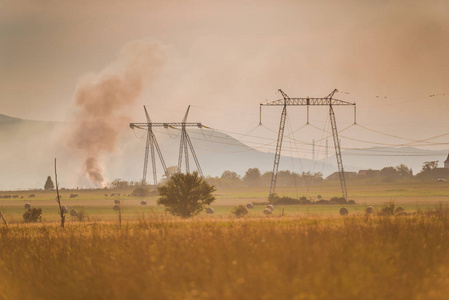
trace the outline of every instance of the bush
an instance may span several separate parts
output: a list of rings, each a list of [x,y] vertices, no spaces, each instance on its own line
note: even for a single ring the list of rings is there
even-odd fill
[[[394,201],[390,201],[389,203],[388,201],[382,209],[380,213],[380,215],[393,215],[395,212],[395,206]]]
[[[331,204],[347,204],[347,202],[345,198],[341,197],[334,197],[329,200],[330,205]]]
[[[233,214],[237,217],[242,217],[247,215],[248,213],[248,209],[243,205],[239,205],[235,207],[234,207],[231,212]]]
[[[192,174],[188,173],[187,174],[177,173],[171,176],[166,185],[158,188],[160,196],[157,202],[158,205],[164,205],[167,211],[174,215],[186,218],[194,216],[200,213],[203,209],[211,204],[215,199],[212,193],[215,191],[215,187],[208,184],[203,178],[199,176],[197,172],[193,172]]]
[[[27,223],[37,222],[41,220],[42,213],[42,209],[40,208],[31,208],[27,210],[23,215],[24,222]]]
[[[279,205],[293,205],[300,204],[300,200],[289,197],[284,197],[286,196],[279,198],[277,198],[274,204]]]
[[[149,189],[142,187],[139,187],[135,188],[132,194],[132,196],[137,197],[147,197],[151,194],[150,193]]]

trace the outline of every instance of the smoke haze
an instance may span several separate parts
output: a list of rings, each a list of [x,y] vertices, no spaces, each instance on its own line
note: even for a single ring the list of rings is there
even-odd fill
[[[75,127],[66,135],[68,147],[80,156],[84,163],[83,170],[95,186],[103,186],[105,179],[103,173],[105,167],[101,162],[103,157],[115,151],[121,131],[128,128],[123,125],[130,121],[129,109],[133,106],[145,87],[155,76],[164,63],[165,59],[162,47],[153,42],[140,40],[129,43],[123,48],[118,59],[98,74],[89,74],[82,78],[74,95],[74,100],[77,111],[74,119]]]

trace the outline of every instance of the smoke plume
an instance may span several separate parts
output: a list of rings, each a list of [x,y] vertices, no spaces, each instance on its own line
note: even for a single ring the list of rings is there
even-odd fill
[[[133,106],[147,84],[151,83],[157,72],[165,62],[164,52],[158,44],[143,40],[131,42],[124,46],[117,60],[111,64],[98,74],[90,74],[81,79],[74,96],[77,112],[75,116],[75,127],[70,131],[68,136],[69,140],[68,144],[71,150],[75,150],[84,162],[83,171],[95,186],[101,186],[104,182],[104,167],[101,162],[105,155],[114,153],[121,130],[127,130],[127,124],[130,120],[129,109]]]

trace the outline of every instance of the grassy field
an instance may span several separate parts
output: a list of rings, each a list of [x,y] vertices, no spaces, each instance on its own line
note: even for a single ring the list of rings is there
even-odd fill
[[[409,212],[428,209],[440,203],[449,205],[449,184],[438,182],[426,183],[420,182],[371,184],[355,185],[349,181],[348,188],[349,199],[356,200],[356,205],[347,206],[350,213],[363,213],[367,206],[372,206],[380,210],[386,202],[394,201],[396,205],[404,207]],[[62,190],[62,203],[72,209],[83,210],[91,221],[108,221],[117,219],[117,215],[112,209],[115,200],[120,200],[123,208],[123,219],[132,220],[141,216],[150,216],[156,214],[164,214],[163,208],[156,206],[157,195],[146,198],[131,197],[132,190],[100,190]],[[0,198],[0,210],[8,221],[14,223],[21,222],[25,203],[29,203],[34,207],[41,207],[43,211],[43,222],[52,222],[58,220],[56,196],[54,191],[15,191],[11,192],[0,192],[0,196],[10,195],[18,198]],[[218,189],[215,195],[217,199],[213,205],[215,212],[214,217],[221,218],[226,218],[230,216],[230,212],[234,206],[254,202],[266,202],[269,189],[268,187],[235,187],[231,189]],[[322,195],[325,200],[341,194],[339,182],[331,182],[319,186],[301,187],[277,187],[277,193],[282,196],[298,197],[305,196],[312,200],[316,200],[317,195]],[[275,215],[301,214],[305,215],[326,214],[333,215],[337,214],[342,205],[291,205],[287,206],[277,206],[274,212]],[[264,206],[256,206],[254,210],[250,210],[250,216],[256,217],[262,214]],[[68,198],[73,193],[79,194],[78,198]],[[145,199],[149,205],[143,206],[139,203]],[[111,194],[120,194],[120,196],[111,196]],[[36,196],[30,198],[31,193]],[[72,221],[69,216],[68,221]]]
[[[70,223],[63,231],[56,225],[34,224],[1,226],[0,263],[0,299],[267,299],[447,299],[449,288],[449,215],[445,212],[432,216],[421,214],[398,217],[359,216],[339,217],[265,217],[238,219],[210,219],[176,220],[158,215],[128,222],[121,227],[111,222]]]
[[[449,291],[449,186],[444,183],[391,184],[348,186],[350,197],[358,204],[346,206],[350,212],[348,216],[340,216],[338,212],[342,205],[302,205],[276,206],[272,216],[263,216],[264,205],[256,205],[245,218],[239,219],[232,216],[231,209],[238,204],[267,201],[267,187],[217,189],[214,215],[201,214],[193,219],[185,220],[167,215],[162,207],[156,206],[156,196],[145,198],[149,205],[141,206],[142,199],[128,196],[133,191],[90,190],[62,191],[62,204],[85,213],[87,217],[80,221],[67,215],[66,229],[60,229],[55,192],[37,191],[1,192],[0,209],[8,224],[0,223],[0,299],[351,299],[446,299]],[[278,187],[278,195],[295,197],[304,195],[313,200],[319,194],[328,199],[339,195],[339,184],[329,184],[302,190],[292,187]],[[386,202],[392,202],[405,208],[407,214],[402,216],[365,215],[367,205],[373,205],[379,212]],[[22,217],[25,202],[43,209],[42,223],[24,224]],[[112,208],[115,200],[120,200],[122,207],[122,222],[120,227],[117,213]],[[78,198],[68,198],[71,193],[79,194]]]

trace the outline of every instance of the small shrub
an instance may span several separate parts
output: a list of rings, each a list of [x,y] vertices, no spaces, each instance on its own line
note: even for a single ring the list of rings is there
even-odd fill
[[[150,192],[149,189],[142,187],[139,187],[135,188],[132,194],[132,196],[137,197],[146,197],[150,196]]]
[[[42,213],[42,209],[40,208],[31,208],[27,210],[23,215],[24,222],[27,223],[37,222],[41,220]]]
[[[394,201],[390,201],[389,203],[388,201],[382,209],[380,213],[380,215],[393,215],[395,212],[395,206]]]
[[[237,217],[242,217],[247,215],[248,213],[248,209],[243,205],[239,205],[235,207],[234,207],[231,212],[233,214]]]
[[[284,197],[286,196],[279,198],[277,198],[274,204],[279,205],[295,205],[300,204],[300,200],[289,197]]]
[[[329,200],[330,205],[331,204],[347,204],[347,202],[345,198],[341,197],[334,197]]]

